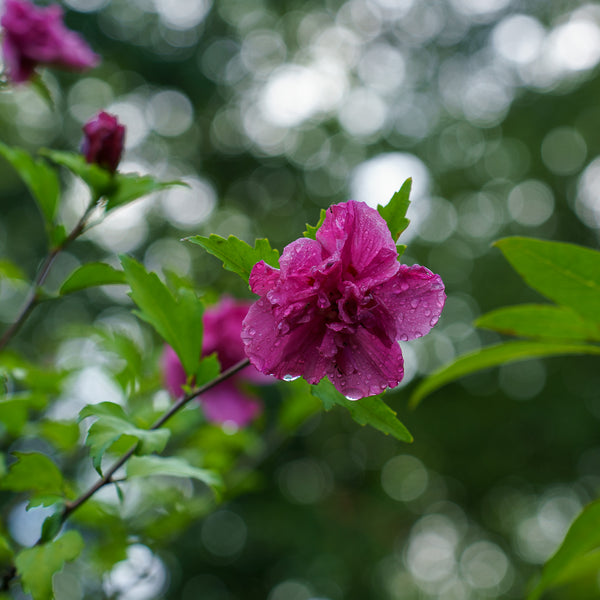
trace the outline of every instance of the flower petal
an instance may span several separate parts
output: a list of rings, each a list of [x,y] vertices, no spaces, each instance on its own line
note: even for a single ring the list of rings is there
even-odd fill
[[[436,324],[444,306],[446,297],[443,283],[439,275],[433,273],[425,267],[418,265],[409,266],[400,264],[400,270],[394,278],[380,286],[374,291],[374,295],[377,299],[381,309],[387,311],[390,321],[394,321],[396,326],[396,339],[405,341],[423,336]]]
[[[392,388],[397,386],[402,379],[404,374],[402,353],[399,344],[395,343],[387,347],[379,338],[361,327],[339,351],[334,363],[329,367],[327,375],[337,390],[349,399],[356,400],[364,397],[378,394],[388,387]]]
[[[224,424],[232,423],[239,427],[244,427],[262,412],[262,405],[258,400],[245,394],[236,387],[235,379],[225,381],[208,391],[200,397],[200,401],[207,420],[214,423]]]

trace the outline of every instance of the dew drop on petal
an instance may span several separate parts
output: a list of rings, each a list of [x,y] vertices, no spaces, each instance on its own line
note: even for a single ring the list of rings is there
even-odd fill
[[[352,388],[351,388],[344,390],[344,395],[348,400],[352,400],[353,401],[361,399],[363,397],[363,393],[360,390]]]
[[[438,320],[439,320],[438,317],[435,317],[430,320],[430,326],[433,327],[437,324]]]
[[[414,300],[411,300],[410,304],[413,309],[416,309],[418,307],[419,303],[420,302],[416,299],[412,299]]]
[[[406,334],[402,334],[399,339],[402,341],[408,341],[408,336]]]
[[[248,331],[248,333],[250,336],[254,336],[256,334],[256,330],[254,328],[250,328]]]
[[[409,284],[405,282],[404,281],[401,285],[401,291],[407,291],[409,287]]]
[[[294,376],[289,374],[285,374],[282,379],[285,381],[293,381],[299,378],[300,376],[298,375]]]

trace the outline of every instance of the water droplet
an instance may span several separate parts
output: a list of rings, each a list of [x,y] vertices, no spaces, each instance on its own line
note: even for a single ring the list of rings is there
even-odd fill
[[[419,303],[420,302],[416,299],[412,299],[414,300],[411,300],[410,304],[413,309],[416,309],[418,307]]]
[[[282,379],[285,381],[293,381],[299,378],[300,376],[298,375],[294,376],[289,374],[285,374]]]
[[[436,325],[438,321],[438,317],[435,317],[430,320],[430,326],[432,327]]]
[[[352,388],[351,388],[344,390],[344,395],[348,400],[352,400],[353,401],[358,400],[364,397],[364,395],[360,390]]]
[[[408,341],[408,336],[406,334],[402,334],[400,337],[400,340],[403,341]]]
[[[401,291],[405,291],[408,290],[409,286],[409,284],[405,282],[404,281],[401,285]]]
[[[253,328],[249,328],[248,333],[250,336],[254,336],[256,334],[256,330]]]
[[[430,310],[425,310],[424,313],[425,316],[428,317],[432,314]]]

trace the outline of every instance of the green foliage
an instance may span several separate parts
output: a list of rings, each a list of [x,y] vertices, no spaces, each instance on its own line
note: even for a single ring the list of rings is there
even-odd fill
[[[31,410],[39,410],[45,407],[47,403],[47,399],[46,395],[34,392],[21,392],[6,397],[0,396],[0,421],[8,434],[16,437],[21,433],[27,421]]]
[[[574,340],[579,341],[600,341],[600,326],[596,323],[584,319],[572,309],[562,306],[535,304],[528,304],[497,309],[480,317],[475,323],[476,326],[492,330],[509,335],[534,338]]]
[[[106,263],[92,262],[83,265],[72,272],[62,285],[59,291],[60,295],[64,295],[82,290],[90,287],[113,284],[122,284],[126,283],[125,275],[123,271],[118,270]]]
[[[294,381],[289,382],[282,389],[285,394],[284,400],[278,414],[278,426],[283,432],[292,433],[313,415],[319,412],[322,408],[322,404],[312,392],[312,386],[303,379],[300,378]]]
[[[10,147],[0,142],[0,153],[15,169],[34,197],[43,216],[49,230],[52,226],[58,210],[60,195],[60,190],[58,178],[54,170],[43,161],[34,159],[29,153],[22,149]]]
[[[410,178],[404,182],[399,191],[394,194],[388,204],[384,206],[379,205],[377,210],[387,223],[393,238],[395,242],[401,234],[408,226],[410,222],[405,216],[410,203],[409,197],[413,180]],[[399,249],[399,255],[404,252]]]
[[[312,239],[316,239],[316,233],[323,223],[328,212],[324,209],[321,209],[320,216],[318,223],[314,226],[307,224],[306,225],[307,230],[303,233],[304,237]]]
[[[397,418],[395,412],[384,403],[380,395],[360,399],[355,401],[349,400],[336,390],[329,380],[324,378],[316,385],[312,386],[312,393],[323,402],[324,410],[330,410],[336,405],[345,408],[356,422],[363,426],[367,424],[386,434],[390,434],[401,442],[413,442],[413,437],[403,424]]]
[[[529,595],[527,600],[537,600],[546,589],[571,581],[586,574],[600,569],[600,499],[586,506],[572,524],[563,542],[557,551],[545,564],[540,580]]]
[[[142,456],[144,457],[132,457],[127,464],[127,478],[144,477],[150,477],[158,475],[162,475],[178,477],[191,478],[198,480],[212,488],[217,488],[222,486],[222,481],[219,475],[213,471],[196,467],[190,464],[181,457]]]
[[[195,293],[187,289],[180,290],[179,297],[175,298],[171,292],[155,273],[148,273],[143,266],[132,258],[122,256],[121,260],[127,281],[131,288],[130,296],[140,309],[136,314],[140,318],[150,324],[165,341],[175,350],[187,374],[192,376],[197,370],[202,347],[202,323],[203,305]]]
[[[458,358],[448,365],[442,367],[430,375],[418,385],[412,394],[410,404],[414,407],[425,397],[446,384],[464,376],[484,369],[526,359],[573,354],[589,354],[600,355],[600,346],[562,342],[540,341],[511,341],[474,351]]]
[[[95,200],[105,198],[107,202],[106,209],[108,211],[131,202],[148,194],[165,189],[174,185],[187,185],[180,181],[161,182],[149,175],[141,175],[134,173],[112,173],[93,163],[87,163],[83,154],[45,149],[41,152],[55,163],[63,166],[82,179],[89,187]]]
[[[3,478],[0,484],[2,489],[18,492],[32,492],[38,497],[54,496],[61,497],[65,494],[65,486],[61,472],[51,459],[45,455],[38,453],[13,452],[17,459],[9,468],[8,472]]]
[[[59,450],[66,451],[71,451],[77,446],[80,434],[78,426],[76,422],[68,421],[56,421],[45,419],[37,423],[37,429],[38,435],[46,440]]]
[[[511,237],[499,240],[495,244],[504,254],[507,259],[528,285],[554,302],[572,309],[584,318],[596,322],[600,322],[600,252],[572,244],[557,242],[551,242],[519,237]]]
[[[267,239],[256,239],[254,248],[231,234],[227,239],[212,233],[209,237],[195,236],[186,239],[191,242],[200,245],[208,252],[222,261],[225,269],[238,274],[247,282],[254,265],[262,260],[274,267],[279,267],[279,253],[276,249],[272,249]]]
[[[85,443],[89,446],[94,467],[99,471],[104,453],[119,440],[124,437],[129,444],[138,443],[137,452],[143,454],[162,452],[170,436],[170,431],[166,429],[149,430],[138,427],[124,411],[120,405],[108,402],[103,402],[98,404],[85,406],[80,412],[79,417],[80,421],[90,416],[98,418],[89,428]]]
[[[221,367],[216,353],[202,359],[199,364],[194,380],[195,385],[199,387],[215,379],[221,373]]]
[[[34,600],[52,600],[53,596],[52,587],[52,581],[53,575],[61,570],[66,562],[75,560],[84,548],[83,540],[77,531],[68,531],[57,540],[44,544],[38,545],[21,551],[16,558],[16,564],[17,570],[22,580],[23,589],[32,596]]]

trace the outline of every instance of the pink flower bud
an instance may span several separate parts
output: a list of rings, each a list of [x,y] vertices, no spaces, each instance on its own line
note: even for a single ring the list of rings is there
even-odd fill
[[[83,130],[85,135],[82,142],[81,151],[88,163],[94,163],[112,172],[116,171],[123,149],[125,131],[125,127],[119,123],[116,117],[105,112],[100,112],[98,115],[91,119],[84,125]]]
[[[6,0],[4,13],[0,21],[3,28],[2,37],[2,48],[9,79],[16,84],[30,80],[37,65],[50,65],[73,70],[84,70],[96,66],[101,58],[93,52],[82,37],[66,28],[62,19],[62,10],[57,4],[44,8],[39,8],[26,0]]]

